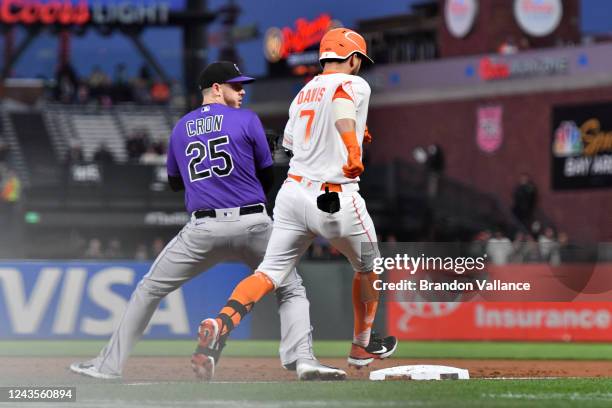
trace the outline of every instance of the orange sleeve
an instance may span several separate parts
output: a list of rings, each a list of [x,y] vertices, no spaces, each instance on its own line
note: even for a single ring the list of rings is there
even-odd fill
[[[361,149],[360,149],[355,130],[351,130],[353,131],[348,131],[341,134],[341,138],[342,138],[344,144],[349,152],[349,153],[353,150],[355,151],[357,155],[361,155]]]
[[[347,99],[353,101],[353,99],[343,88],[341,84],[336,90],[332,99],[333,100],[334,100],[338,98],[342,98]]]

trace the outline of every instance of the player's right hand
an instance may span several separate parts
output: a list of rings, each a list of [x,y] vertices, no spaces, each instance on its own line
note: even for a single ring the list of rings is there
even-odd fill
[[[363,163],[361,162],[360,153],[360,149],[349,149],[349,153],[347,163],[342,167],[345,177],[353,179],[356,178],[363,173],[364,169]]]
[[[367,125],[365,126],[364,137],[363,142],[368,144],[372,142],[372,137],[371,133],[370,133]]]

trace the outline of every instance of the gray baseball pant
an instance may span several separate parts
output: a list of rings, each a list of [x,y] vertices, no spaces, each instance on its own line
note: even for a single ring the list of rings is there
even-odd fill
[[[216,218],[192,219],[162,251],[152,265],[149,271],[138,284],[118,325],[108,343],[92,362],[99,371],[106,374],[121,374],[131,350],[142,335],[161,300],[171,292],[182,286],[186,282],[220,262],[227,261],[242,261],[252,269],[256,268],[263,259],[272,228],[272,221],[266,213],[239,215],[238,209],[217,210]],[[282,365],[287,366],[300,358],[313,359],[309,304],[302,281],[295,268],[276,291],[279,308],[281,327],[281,340],[279,350]]]

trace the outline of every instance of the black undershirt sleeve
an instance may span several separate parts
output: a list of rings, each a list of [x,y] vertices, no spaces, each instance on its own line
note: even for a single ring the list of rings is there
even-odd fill
[[[185,188],[183,181],[181,176],[172,176],[168,175],[168,183],[173,192],[178,192],[184,190]]]
[[[274,175],[273,166],[270,166],[256,171],[256,175],[259,180],[261,184],[265,194],[267,194],[272,189],[274,182]]]

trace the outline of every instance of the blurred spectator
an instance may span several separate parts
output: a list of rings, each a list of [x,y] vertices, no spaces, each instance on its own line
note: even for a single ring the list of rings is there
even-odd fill
[[[427,155],[428,157],[426,163],[428,170],[439,175],[443,173],[445,168],[445,159],[443,151],[441,146],[437,144],[432,144],[427,147]]]
[[[70,257],[74,258],[78,258],[82,256],[82,255],[86,250],[87,245],[87,241],[81,234],[77,228],[70,229],[69,235],[67,241],[66,240],[69,253],[71,254]]]
[[[559,244],[559,262],[565,262],[571,260],[573,254],[572,253],[571,245],[569,239],[568,234],[562,231],[558,233],[558,238],[557,240]]]
[[[80,143],[75,143],[73,144],[72,144],[69,150],[66,155],[65,162],[68,164],[79,164],[84,162],[84,154],[81,146]]]
[[[329,248],[329,254],[331,258],[337,258],[342,256],[342,255],[337,248],[332,245],[330,245]]]
[[[170,90],[171,94],[171,102],[170,100],[171,105],[177,107],[181,107],[185,106],[186,101],[184,92],[183,88],[180,83],[180,82],[175,79],[171,82]],[[370,156],[365,156],[368,157]]]
[[[96,238],[92,238],[89,242],[84,254],[85,258],[92,259],[102,259],[104,256],[102,249],[102,244],[100,239]]]
[[[166,158],[164,155],[160,155],[155,149],[152,145],[147,148],[145,153],[141,156],[139,160],[141,164],[150,165],[162,165],[166,163]]]
[[[166,154],[166,144],[162,141],[157,141],[153,143],[152,146],[154,150],[158,155],[162,155],[165,156]]]
[[[100,106],[107,108],[110,108],[113,104],[113,102],[111,96],[107,94],[104,94],[99,97],[99,102]]]
[[[510,262],[515,263],[522,263],[524,259],[527,246],[526,234],[522,231],[518,231],[515,235],[514,239],[512,243],[513,247],[513,251],[510,258]]]
[[[151,84],[152,80],[152,76],[150,72],[149,67],[145,64],[144,64],[140,67],[138,77],[137,79],[140,79],[145,82],[148,86]]]
[[[151,99],[149,90],[149,86],[147,82],[140,78],[135,78],[132,84],[132,94],[135,102],[139,103],[144,104],[150,103]]]
[[[110,79],[102,70],[99,66],[94,66],[91,73],[88,78],[87,83],[90,93],[91,97],[95,99],[99,99],[103,96],[108,95],[110,83]]]
[[[0,165],[0,241],[2,248],[0,248],[0,253],[12,254],[13,257],[15,253],[11,247],[20,240],[15,238],[20,234],[19,232],[22,227],[19,218],[19,201],[21,197],[21,183],[15,172],[11,169],[7,167],[3,168]]]
[[[486,252],[488,255],[489,262],[496,265],[504,265],[508,263],[513,252],[513,247],[512,243],[509,238],[503,235],[501,231],[496,231],[493,237],[488,240],[486,247]]]
[[[538,237],[539,250],[540,254],[541,260],[556,265],[560,264],[560,247],[555,237],[555,233],[552,227],[546,227],[543,234]]]
[[[385,240],[383,241],[385,242],[393,244],[395,244],[398,242],[397,238],[395,234],[392,233],[387,235]]]
[[[315,259],[325,259],[328,255],[328,251],[329,243],[324,237],[316,236],[312,243],[311,252],[311,257]]]
[[[2,178],[1,179],[2,183],[1,198],[3,202],[8,204],[12,206],[13,205],[18,202],[21,196],[21,182],[14,170],[7,168]]]
[[[8,162],[9,155],[10,153],[10,149],[8,145],[4,140],[0,139],[0,165],[4,164]]]
[[[77,74],[71,65],[68,63],[60,66],[56,72],[55,76],[56,82],[55,94],[56,99],[64,103],[70,103],[74,102],[76,98],[77,88],[79,83]]]
[[[528,226],[532,220],[534,211],[537,203],[537,188],[528,174],[524,173],[520,175],[519,183],[515,188],[513,194],[513,199],[514,201],[512,210],[517,219],[521,221],[523,225]]]
[[[124,256],[120,239],[114,238],[109,241],[109,242],[105,252],[105,257],[108,259],[122,259],[125,257]]]
[[[64,66],[56,72],[55,98],[65,103],[73,103],[86,104],[91,101],[97,102],[104,107],[111,107],[114,103],[129,102],[134,101],[141,104],[147,104],[152,102],[158,104],[166,104],[170,102],[172,97],[177,96],[177,106],[183,106],[184,99],[182,86],[179,81],[174,80],[170,83],[159,81],[154,81],[149,69],[145,64],[141,67],[136,77],[130,78],[126,63],[120,63],[115,66],[112,78],[97,65],[93,67],[89,75],[84,79],[80,81],[74,70],[70,65]]]
[[[93,161],[102,164],[109,164],[114,162],[114,157],[111,151],[110,151],[105,143],[102,143],[95,152],[93,156]]]
[[[134,99],[137,103],[148,104],[151,100],[150,89],[152,85],[152,76],[148,67],[146,64],[143,64],[139,70],[138,76],[132,80],[132,95]]]
[[[510,261],[516,263],[525,263],[540,262],[541,260],[538,244],[531,234],[518,231],[513,242],[513,252],[510,258]]]
[[[124,63],[120,63],[115,67],[114,80],[112,90],[112,97],[113,101],[118,102],[123,102],[130,101],[133,99],[126,66]]]
[[[114,84],[117,85],[122,86],[126,86],[129,84],[129,80],[127,72],[127,66],[123,63],[121,63],[116,65],[115,69],[114,78]]]
[[[170,88],[166,83],[159,81],[154,84],[151,88],[151,99],[153,103],[160,104],[166,104],[170,99]]]
[[[163,250],[165,246],[165,242],[162,238],[158,237],[153,241],[151,249],[151,253],[155,258]]]
[[[429,199],[433,199],[437,197],[439,186],[439,180],[443,173],[445,168],[445,157],[441,146],[437,144],[431,144],[425,148],[421,147],[414,148],[413,156],[416,161],[424,166],[427,172],[427,194]]]
[[[80,104],[85,104],[89,102],[90,94],[89,88],[85,82],[81,81],[80,81],[78,85],[77,92],[77,103]]]
[[[477,257],[481,256],[486,253],[487,243],[491,239],[492,235],[491,235],[490,231],[485,230],[480,232],[475,236],[470,245],[468,250],[471,257]]]
[[[519,50],[517,45],[512,37],[508,37],[505,41],[501,43],[498,49],[498,53],[502,55],[509,55],[516,54]]]
[[[146,132],[142,130],[137,130],[128,136],[126,143],[126,148],[129,160],[134,162],[138,162],[147,149],[147,147],[149,144],[149,138]]]
[[[138,244],[138,245],[134,254],[134,259],[140,261],[144,261],[149,259],[149,255],[148,253],[147,246],[143,243]]]
[[[538,244],[534,238],[531,234],[525,234],[525,245],[523,253],[524,253],[522,263],[528,263],[541,262],[541,256],[540,258],[539,248]]]

